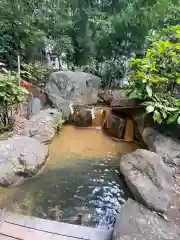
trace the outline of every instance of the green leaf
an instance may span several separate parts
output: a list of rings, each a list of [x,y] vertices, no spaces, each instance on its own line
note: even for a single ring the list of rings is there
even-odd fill
[[[5,92],[0,92],[0,96],[3,97],[5,96]]]
[[[176,100],[176,104],[179,108],[180,106],[180,100]]]
[[[155,103],[155,107],[162,109],[164,109],[164,106],[163,105],[159,103]]]
[[[15,96],[18,92],[16,88],[12,88],[12,92]]]
[[[20,103],[23,99],[23,97],[21,96],[17,96],[17,99]]]
[[[179,114],[173,114],[175,115],[170,115],[167,120],[167,124],[171,124],[175,122],[176,122],[177,118],[178,118]]]
[[[166,107],[165,106],[165,110],[171,112],[175,112],[179,110],[178,108]]]
[[[151,98],[152,96],[152,88],[148,85],[146,86],[146,90],[147,92],[149,97]]]
[[[177,84],[180,84],[180,79],[179,77],[176,81]]]
[[[138,98],[137,92],[135,91],[134,91],[130,93],[128,97],[129,98],[131,99]]]
[[[142,103],[139,105],[146,106],[154,104],[155,103],[151,101],[147,101]]]
[[[146,107],[146,112],[149,113],[153,112],[154,110],[154,106],[150,105]]]
[[[161,109],[161,112],[164,119],[168,118],[167,117],[167,116],[166,112]]]
[[[177,119],[177,123],[180,124],[180,115]]]
[[[153,117],[154,121],[159,123],[160,125],[162,122],[162,118],[160,112],[159,113],[156,109],[154,112],[154,116]]]

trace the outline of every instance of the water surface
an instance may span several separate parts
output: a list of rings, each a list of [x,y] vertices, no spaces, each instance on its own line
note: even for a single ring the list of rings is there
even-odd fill
[[[117,212],[130,195],[119,173],[119,160],[121,155],[131,152],[140,147],[138,144],[133,143],[117,142],[113,140],[101,131],[93,129],[77,129],[72,126],[65,126],[60,133],[49,146],[50,150],[50,157],[42,174],[36,178],[26,180],[20,187],[5,189],[1,189],[0,202],[0,207],[13,212],[42,218],[94,227],[109,229],[113,226]]]

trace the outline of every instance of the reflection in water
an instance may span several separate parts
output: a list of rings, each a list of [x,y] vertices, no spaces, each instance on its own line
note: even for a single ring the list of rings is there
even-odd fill
[[[105,135],[100,131],[84,129],[76,129],[71,126],[66,126],[54,140],[50,147],[50,151],[51,157],[43,173],[37,178],[28,180],[22,185],[16,188],[6,189],[1,189],[0,207],[18,213],[48,219],[76,224],[81,224],[87,226],[91,226],[110,229],[114,223],[117,211],[129,196],[128,192],[119,176],[119,172],[116,165],[119,161],[120,155],[135,150],[139,146],[131,143],[115,142]]]

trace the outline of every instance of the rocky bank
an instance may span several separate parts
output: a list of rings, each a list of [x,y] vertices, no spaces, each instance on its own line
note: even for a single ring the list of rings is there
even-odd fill
[[[133,153],[122,156],[120,162],[120,170],[123,175],[128,186],[135,200],[129,199],[120,210],[116,220],[113,236],[113,240],[146,240],[176,240],[180,239],[180,222],[178,216],[180,215],[179,211],[180,195],[178,189],[180,190],[180,186],[177,182],[180,180],[179,175],[180,144],[177,139],[173,139],[162,134],[152,128],[149,127],[144,129],[143,134],[143,139],[150,151],[140,149]]]
[[[41,169],[44,165],[48,157],[48,146],[42,144],[51,140],[55,135],[57,131],[57,126],[62,120],[62,113],[57,111],[56,109],[48,109],[41,111],[36,115],[35,115],[29,120],[24,120],[20,126],[16,130],[16,135],[6,140],[0,141],[0,186],[6,187],[10,186],[15,185],[24,181],[28,177],[36,175]]]

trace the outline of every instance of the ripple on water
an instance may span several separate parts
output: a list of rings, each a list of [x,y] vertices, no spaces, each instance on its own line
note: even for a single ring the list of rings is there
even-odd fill
[[[112,228],[117,214],[122,205],[130,195],[125,186],[123,181],[119,176],[119,170],[118,166],[120,156],[133,151],[139,147],[136,143],[131,143],[115,142],[101,131],[81,129],[76,129],[71,126],[66,126],[54,140],[50,147],[50,153],[51,157],[43,173],[37,179],[29,179],[22,185],[16,188],[10,189],[1,189],[4,198],[0,201],[0,207],[18,213],[48,219],[89,226],[109,229]]]

